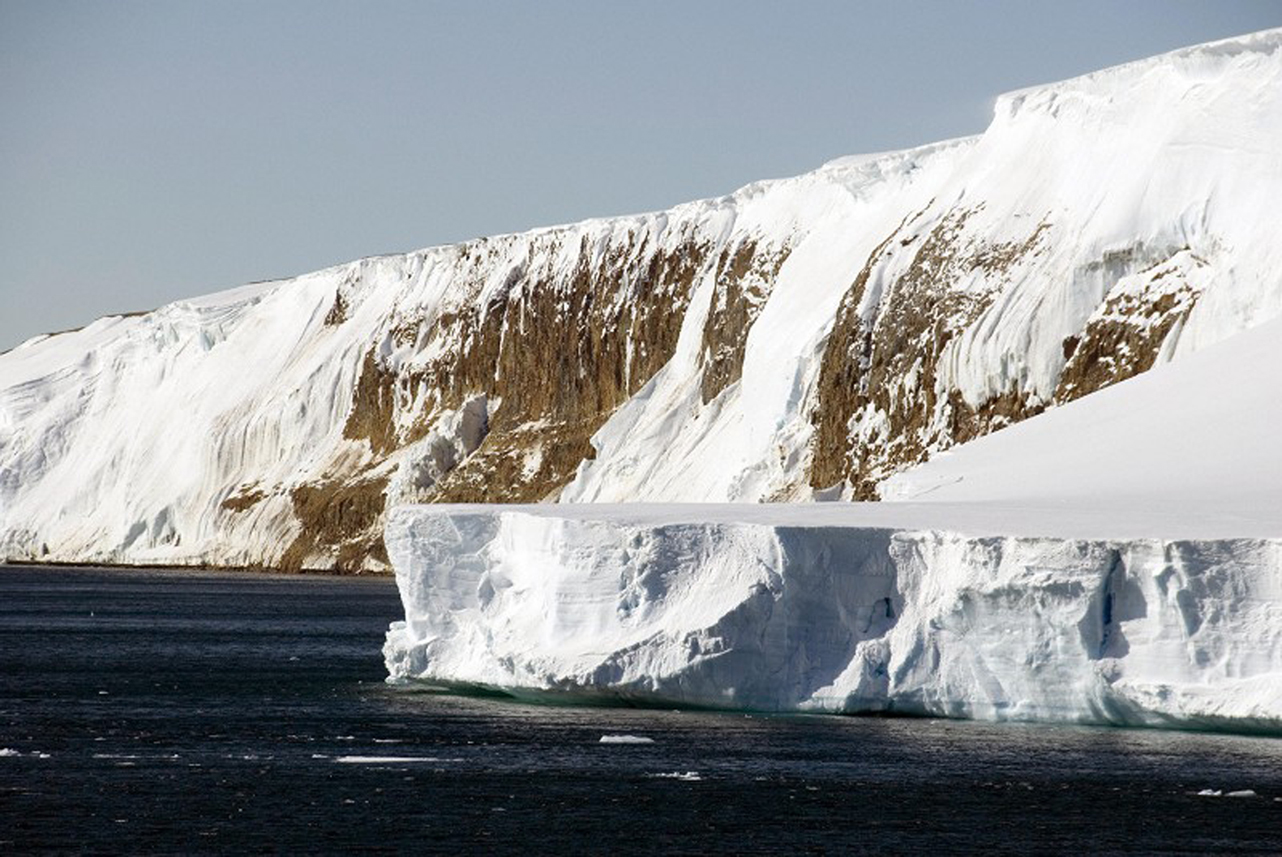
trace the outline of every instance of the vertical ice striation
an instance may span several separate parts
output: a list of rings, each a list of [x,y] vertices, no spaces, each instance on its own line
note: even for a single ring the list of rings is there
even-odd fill
[[[906,506],[910,527],[850,524],[806,526],[806,509],[775,511],[776,522],[731,522],[737,507],[713,507],[703,512],[644,513],[615,507],[587,510],[476,507],[402,507],[391,514],[386,538],[407,613],[389,632],[385,652],[390,675],[507,689],[515,693],[542,691],[762,710],[880,711],[983,719],[1271,729],[1282,729],[1282,542],[1275,540],[1122,540],[968,535],[911,527],[932,510]]]

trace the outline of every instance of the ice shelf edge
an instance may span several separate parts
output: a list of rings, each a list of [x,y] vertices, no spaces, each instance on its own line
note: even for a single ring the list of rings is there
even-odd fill
[[[390,514],[385,538],[407,616],[389,629],[384,653],[392,679],[428,679],[466,685],[767,711],[887,712],[980,719],[1282,731],[1282,541],[1273,539],[1119,540],[987,536],[887,527],[792,526],[718,522],[638,523],[615,518],[566,518],[481,507],[474,511],[407,505]]]

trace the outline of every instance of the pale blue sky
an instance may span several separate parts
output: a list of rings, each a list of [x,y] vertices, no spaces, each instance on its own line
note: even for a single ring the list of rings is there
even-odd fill
[[[836,156],[909,146],[983,130],[996,94],[1202,41],[1282,25],[1282,4],[1273,0],[1059,0],[1055,2],[639,3],[78,2],[0,0],[0,350],[36,333],[80,325],[106,313],[140,309],[253,280],[305,272],[354,258],[589,217],[653,209],[729,191],[752,180],[802,172]]]

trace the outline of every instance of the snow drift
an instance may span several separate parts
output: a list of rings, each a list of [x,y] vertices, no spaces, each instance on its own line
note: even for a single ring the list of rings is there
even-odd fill
[[[954,446],[1192,354],[1274,317],[1282,308],[1282,30],[1192,48],[1000,98],[983,135],[902,152],[843,159],[796,178],[752,184],[731,195],[651,214],[593,221],[356,262],[294,279],[262,283],[31,341],[0,357],[0,554],[12,559],[382,569],[384,511],[401,502],[663,501],[737,502],[881,497],[886,480]]]

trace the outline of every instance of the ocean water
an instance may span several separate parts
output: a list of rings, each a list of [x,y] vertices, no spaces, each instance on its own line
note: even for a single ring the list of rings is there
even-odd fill
[[[0,567],[0,853],[52,851],[145,852],[785,853],[1027,852],[1162,853],[1282,852],[1282,739],[1160,731],[980,724],[934,720],[794,716],[540,705],[385,684],[380,652],[382,633],[401,608],[391,579]],[[643,741],[601,742],[603,736],[633,736]],[[1248,789],[1254,797],[1223,796]]]

